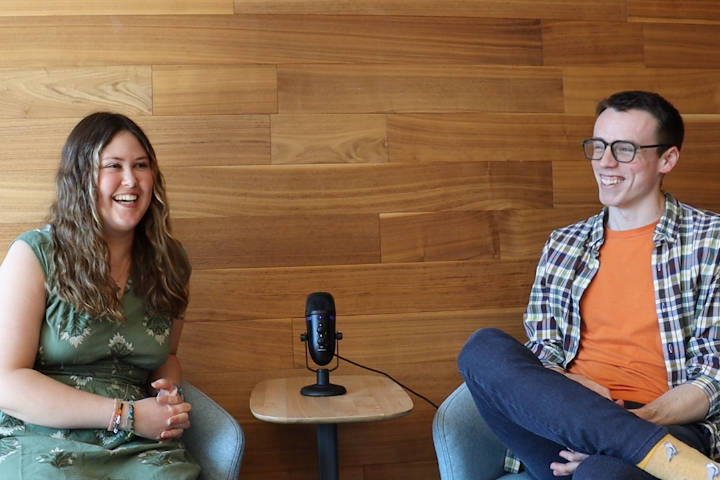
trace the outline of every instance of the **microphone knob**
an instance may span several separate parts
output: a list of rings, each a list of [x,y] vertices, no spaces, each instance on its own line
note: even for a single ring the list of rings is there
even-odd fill
[[[320,336],[317,341],[318,345],[323,346],[324,346],[327,344],[327,340],[325,336]]]
[[[327,331],[327,330],[324,325],[320,324],[317,328],[317,332],[321,335],[324,335]]]

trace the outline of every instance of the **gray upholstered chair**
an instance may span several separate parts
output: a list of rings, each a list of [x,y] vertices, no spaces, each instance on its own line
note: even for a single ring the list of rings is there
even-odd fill
[[[189,451],[202,468],[198,480],[237,480],[239,476],[242,458],[244,453],[245,441],[243,432],[239,424],[231,415],[205,394],[187,382],[183,382],[182,387],[186,400],[194,406],[191,415],[191,426],[183,436],[183,441]]]
[[[433,420],[433,438],[442,480],[529,480],[527,474],[511,475],[504,472],[503,467],[506,449],[489,429],[478,412],[467,386],[463,383],[440,406]]]

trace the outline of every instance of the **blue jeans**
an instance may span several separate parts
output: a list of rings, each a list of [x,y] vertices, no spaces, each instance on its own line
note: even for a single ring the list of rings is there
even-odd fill
[[[572,479],[645,480],[655,479],[636,466],[665,435],[670,433],[707,455],[710,449],[710,440],[699,425],[684,425],[665,428],[642,419],[631,412],[559,373],[544,367],[534,354],[522,344],[500,330],[488,328],[474,333],[460,352],[458,359],[459,367],[482,417],[501,442],[517,455],[532,478],[546,480],[557,480],[548,466],[553,462],[567,462],[558,455],[561,450],[569,449],[590,455],[578,468]]]

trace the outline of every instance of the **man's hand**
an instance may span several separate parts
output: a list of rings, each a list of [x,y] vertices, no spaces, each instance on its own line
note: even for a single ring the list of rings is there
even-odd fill
[[[587,455],[569,450],[560,451],[559,456],[567,460],[567,463],[555,462],[551,463],[550,466],[554,476],[568,476],[573,474],[581,462],[589,456]]]

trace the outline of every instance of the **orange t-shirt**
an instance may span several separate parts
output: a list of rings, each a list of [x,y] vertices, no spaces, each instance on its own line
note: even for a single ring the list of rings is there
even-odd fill
[[[568,368],[569,372],[583,375],[610,390],[613,398],[647,404],[668,390],[668,381],[660,335],[653,283],[651,256],[655,246],[652,239],[656,223],[637,229],[622,231],[605,230],[605,240],[600,250],[600,267],[580,301],[581,320],[581,338],[578,354]]]

